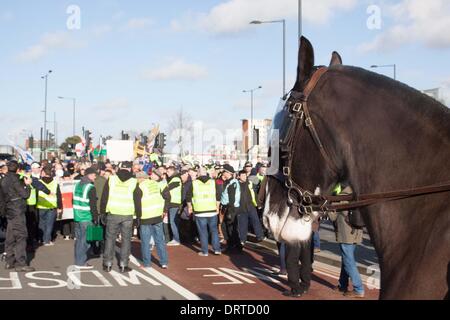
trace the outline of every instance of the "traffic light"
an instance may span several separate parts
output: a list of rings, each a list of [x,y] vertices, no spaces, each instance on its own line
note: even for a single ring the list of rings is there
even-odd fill
[[[33,149],[34,147],[34,138],[32,134],[29,138],[29,149]]]
[[[48,143],[49,147],[54,146],[55,141],[55,137],[53,133],[49,132],[48,135]]]
[[[92,143],[92,132],[90,130],[86,130],[85,133],[86,147],[86,151],[87,153],[90,149],[90,147]]]
[[[160,144],[160,134],[158,134],[155,138],[154,148],[159,148]]]
[[[160,133],[160,140],[159,138],[160,146],[161,151],[166,145],[166,135],[164,133]]]

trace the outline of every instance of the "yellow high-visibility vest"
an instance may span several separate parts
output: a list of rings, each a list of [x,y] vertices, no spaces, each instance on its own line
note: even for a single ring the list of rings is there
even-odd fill
[[[137,179],[131,178],[123,183],[118,176],[111,176],[108,183],[109,187],[109,192],[108,201],[106,209],[107,212],[117,215],[132,216],[135,214],[134,200],[133,195],[137,185]]]
[[[210,179],[205,183],[197,179],[192,183],[193,189],[192,204],[194,212],[198,213],[216,211],[216,187],[214,179]]]
[[[165,186],[157,181],[148,179],[138,184],[143,194],[142,199],[142,214],[141,219],[148,219],[157,217],[161,217],[163,213],[165,201],[162,196],[161,192]]]
[[[57,208],[57,194],[56,196],[58,184],[54,178],[49,184],[46,184],[45,182],[41,180],[42,183],[50,190],[51,194],[49,195],[48,195],[43,192],[38,192],[37,206],[35,206],[39,209],[53,209]]]
[[[170,191],[171,198],[170,203],[177,204],[181,204],[182,202],[182,182],[180,178],[178,177],[172,177],[169,181],[168,183],[179,182],[180,184],[179,186],[175,188]]]

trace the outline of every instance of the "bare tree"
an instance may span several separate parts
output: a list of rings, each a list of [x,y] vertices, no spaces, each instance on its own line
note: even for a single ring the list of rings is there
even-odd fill
[[[186,144],[190,144],[193,137],[191,135],[193,128],[191,117],[183,110],[182,106],[174,115],[172,119],[169,124],[169,129],[171,132],[176,132],[176,144],[179,148],[179,152],[180,158],[184,156]]]

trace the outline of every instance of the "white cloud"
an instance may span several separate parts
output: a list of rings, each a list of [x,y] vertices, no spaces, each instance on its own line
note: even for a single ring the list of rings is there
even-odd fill
[[[166,66],[156,69],[152,70],[148,70],[143,73],[143,77],[147,79],[156,80],[198,80],[207,77],[208,73],[207,69],[204,67],[199,65],[187,63],[182,59],[176,59],[170,63]]]
[[[430,48],[434,48],[438,49],[445,48],[450,48],[450,1],[446,0],[430,0],[426,1],[420,0],[404,0],[394,5],[386,6],[381,13],[385,13],[393,19],[394,25],[386,31],[380,34],[371,41],[363,44],[358,48],[362,52],[390,50],[394,50],[406,44],[417,42],[421,43]]]
[[[223,33],[236,33],[252,27],[248,23],[253,20],[267,20],[297,18],[298,6],[298,2],[293,0],[229,0],[215,6],[207,13],[201,13],[187,12],[183,17],[171,21],[171,28],[175,31],[180,31],[192,29],[198,29],[216,34]],[[347,10],[351,9],[357,4],[357,0],[323,0],[319,1],[303,1],[303,18],[307,23],[322,24],[328,22],[333,15],[339,10]]]
[[[129,20],[124,28],[126,30],[134,30],[143,29],[148,27],[154,24],[154,22],[152,19],[148,18],[133,18]]]
[[[36,61],[40,59],[46,55],[51,51],[57,49],[71,49],[78,48],[85,45],[75,40],[74,40],[68,32],[55,32],[53,33],[47,33],[42,36],[40,40],[37,44],[31,46],[18,54],[17,59],[22,62],[31,62]]]

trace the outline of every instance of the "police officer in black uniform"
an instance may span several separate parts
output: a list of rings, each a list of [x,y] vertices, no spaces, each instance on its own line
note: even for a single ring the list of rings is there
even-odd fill
[[[30,185],[32,182],[31,178],[25,177],[22,181],[18,175],[19,167],[18,161],[12,161],[8,163],[8,172],[5,177],[1,181],[1,187],[5,204],[7,223],[7,227],[5,244],[6,258],[6,269],[14,269],[18,272],[30,272],[36,270],[27,265],[27,257],[26,253],[27,239],[27,233],[25,213],[26,211],[26,200],[30,195],[31,190]]]

